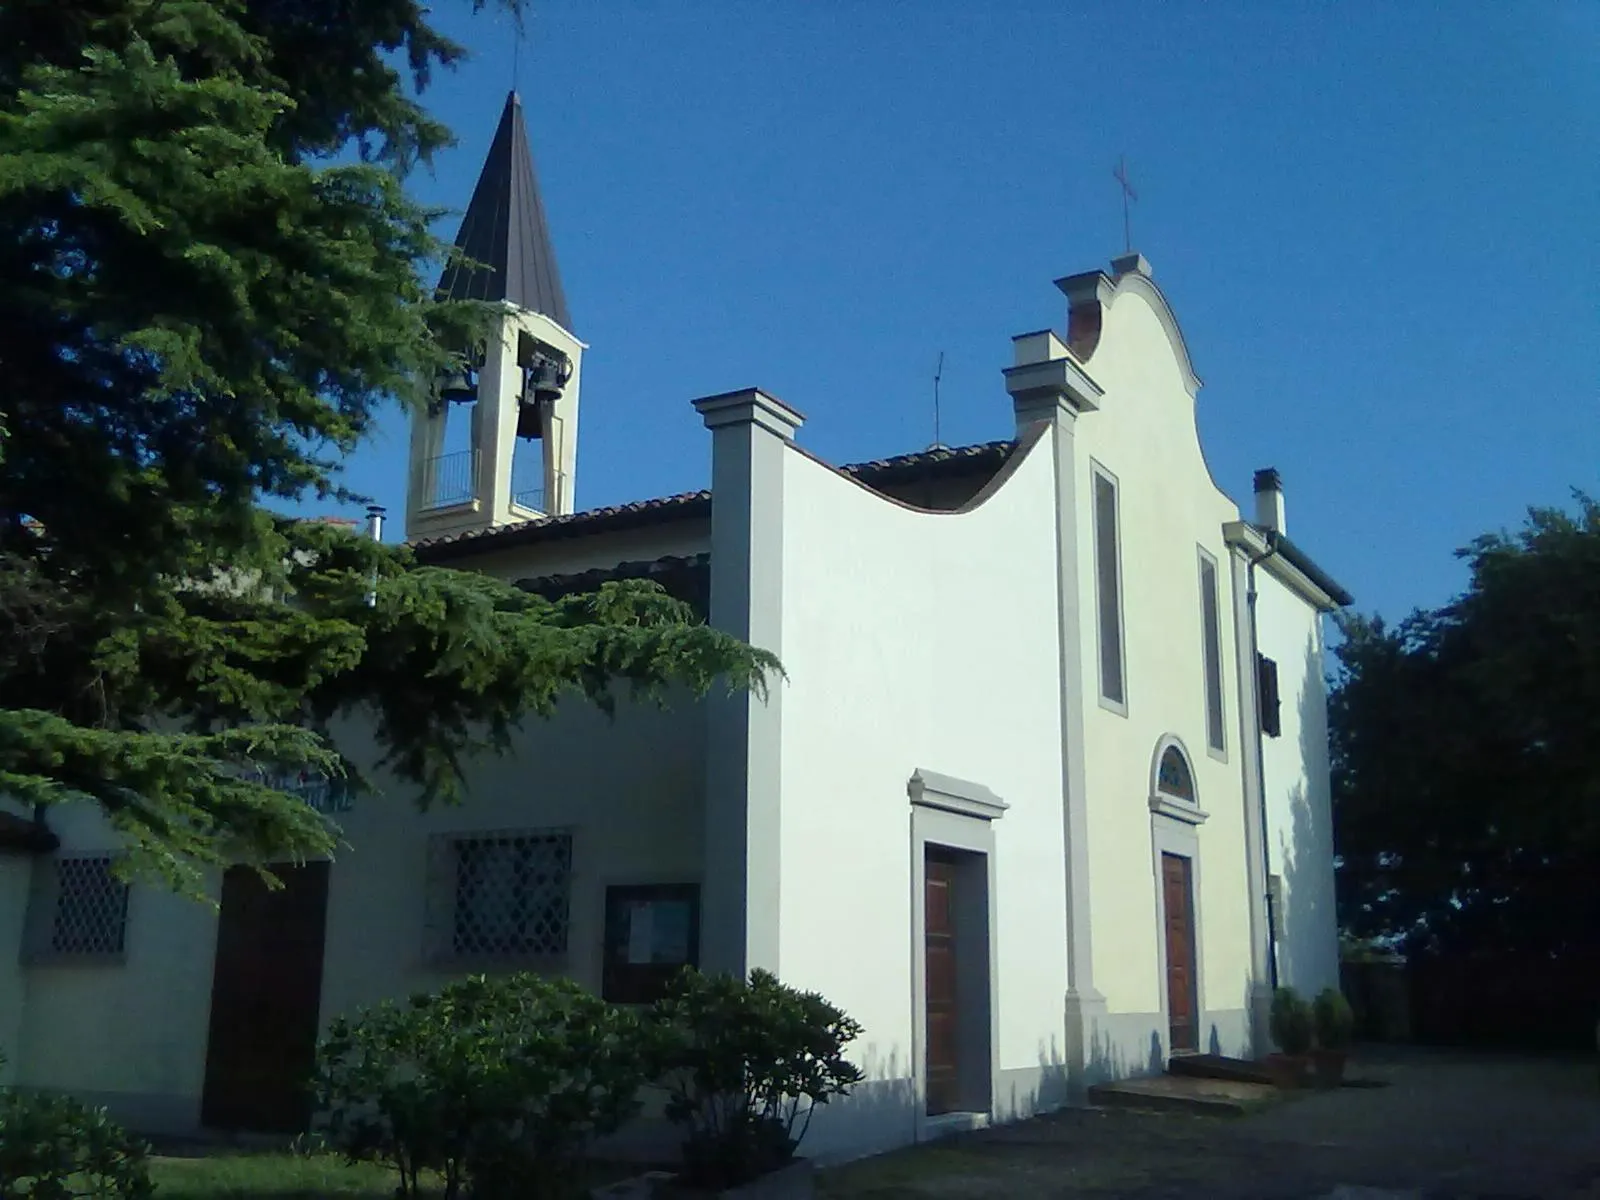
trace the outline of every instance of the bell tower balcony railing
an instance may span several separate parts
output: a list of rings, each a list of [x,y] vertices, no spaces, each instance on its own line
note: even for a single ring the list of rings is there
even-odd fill
[[[519,508],[547,515],[553,513],[557,497],[564,484],[564,474],[556,472],[554,478],[555,491],[548,486],[543,460],[535,458],[525,464],[519,460],[513,465],[511,492],[512,503]]]
[[[448,507],[468,503],[477,497],[478,451],[470,449],[440,455],[427,460],[421,466],[421,477],[417,482],[422,499],[419,507],[425,510]]]
[[[483,499],[480,493],[480,451],[470,449],[435,456],[422,462],[413,485],[421,499],[417,507],[423,511],[445,509]],[[510,499],[513,506],[534,513],[545,515],[552,513],[565,488],[565,474],[555,473],[553,489],[547,478],[542,456],[530,455],[526,462],[518,458],[513,464]]]

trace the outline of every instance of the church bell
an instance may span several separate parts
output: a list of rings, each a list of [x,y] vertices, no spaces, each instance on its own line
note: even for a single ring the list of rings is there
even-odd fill
[[[525,393],[518,405],[516,437],[524,439],[537,439],[542,437],[544,406],[535,398],[530,398],[530,393]]]
[[[453,368],[441,373],[438,382],[438,394],[440,401],[446,404],[457,403],[474,403],[477,398],[477,384],[473,374],[461,368]]]
[[[544,416],[559,398],[571,372],[571,364],[539,353],[524,369],[523,391],[519,399],[517,437],[530,439],[542,437]]]

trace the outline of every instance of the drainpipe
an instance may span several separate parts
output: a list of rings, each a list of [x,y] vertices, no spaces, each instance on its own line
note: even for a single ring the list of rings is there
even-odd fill
[[[1247,570],[1247,595],[1252,661],[1257,673],[1255,687],[1258,700],[1254,735],[1258,774],[1258,801],[1260,809],[1262,866],[1266,891],[1263,898],[1266,918],[1267,956],[1270,985],[1275,992],[1279,982],[1278,963],[1276,953],[1276,915],[1271,883],[1271,860],[1266,791],[1264,740],[1259,703],[1260,689],[1260,659],[1258,630],[1256,574],[1258,566],[1279,553],[1278,535],[1276,531],[1266,530],[1267,551],[1249,560]]]

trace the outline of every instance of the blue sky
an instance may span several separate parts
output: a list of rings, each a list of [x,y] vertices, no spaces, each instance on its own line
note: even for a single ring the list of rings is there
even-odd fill
[[[1013,334],[1065,321],[1054,277],[1105,265],[1123,246],[1115,161],[1125,153],[1137,191],[1133,236],[1174,306],[1200,376],[1199,427],[1217,481],[1247,508],[1252,469],[1273,464],[1284,474],[1290,534],[1357,595],[1358,607],[1392,616],[1446,600],[1466,578],[1452,551],[1480,531],[1518,524],[1527,504],[1564,504],[1573,486],[1600,491],[1600,4],[1134,3],[733,0],[536,0],[518,76],[569,304],[585,353],[577,493],[584,508],[704,486],[710,442],[688,401],[712,392],[759,385],[807,413],[802,442],[832,462],[918,450],[932,440],[931,373],[943,350],[943,441],[954,444],[1008,436],[1012,417],[1001,377]],[[510,23],[438,0],[440,24],[475,50],[472,62],[436,81],[427,98],[461,140],[414,189],[427,202],[464,207],[513,76]],[[394,410],[349,467],[348,483],[388,505],[398,538],[404,511],[405,416]]]

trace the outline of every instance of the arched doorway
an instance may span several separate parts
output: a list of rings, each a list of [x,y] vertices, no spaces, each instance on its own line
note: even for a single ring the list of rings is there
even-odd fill
[[[1180,739],[1170,735],[1159,740],[1152,763],[1149,805],[1152,813],[1152,846],[1156,861],[1158,936],[1163,972],[1163,1006],[1167,1019],[1169,1052],[1175,1054],[1199,1052],[1202,1017],[1200,977],[1201,973],[1198,897],[1199,862],[1197,828],[1208,816],[1200,807],[1192,763]]]

